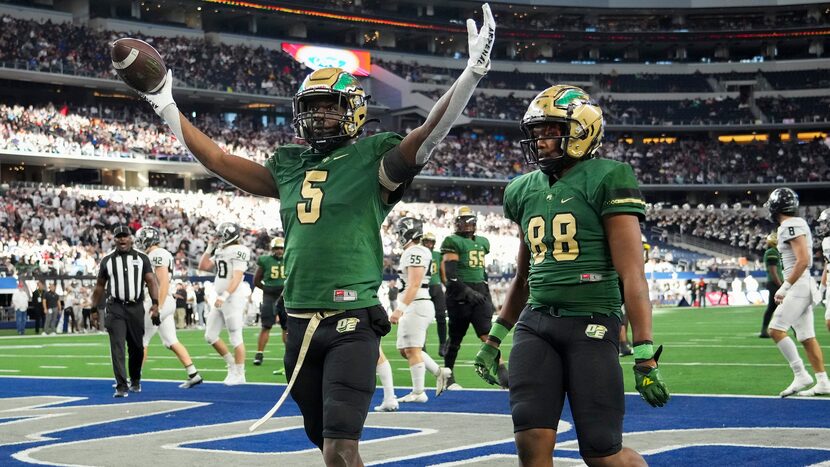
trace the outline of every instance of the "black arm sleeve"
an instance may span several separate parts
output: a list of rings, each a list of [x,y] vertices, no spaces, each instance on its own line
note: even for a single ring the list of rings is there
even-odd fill
[[[399,146],[395,146],[385,153],[381,162],[383,171],[390,181],[399,184],[409,183],[421,170],[424,166],[412,166],[408,164],[400,150]]]

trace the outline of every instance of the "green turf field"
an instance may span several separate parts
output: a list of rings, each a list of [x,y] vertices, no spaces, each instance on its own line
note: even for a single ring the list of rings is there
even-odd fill
[[[672,392],[683,393],[775,395],[791,382],[792,373],[777,348],[770,339],[757,338],[764,307],[739,307],[695,309],[685,308],[661,308],[654,311],[654,341],[665,345],[661,363],[661,371]],[[28,329],[29,336],[18,337],[13,330],[0,330],[0,374],[21,376],[112,377],[107,336],[103,334],[32,336],[33,330]],[[263,366],[258,367],[251,365],[259,329],[245,328],[244,337],[248,351],[247,378],[249,382],[286,382],[285,377],[272,375],[272,371],[281,366],[282,348],[278,331],[272,335]],[[195,363],[207,381],[221,381],[226,373],[223,361],[204,340],[200,330],[179,330],[179,339],[188,348]],[[153,338],[143,377],[150,379],[182,380],[185,374],[174,355],[163,347],[158,337]],[[474,374],[472,361],[478,346],[472,334],[468,334],[456,364],[456,379],[464,388],[489,387]],[[410,376],[405,360],[396,352],[394,331],[383,339],[383,348],[393,367],[396,386],[410,386]],[[823,319],[823,307],[815,310],[817,337],[826,355],[830,358],[830,337]],[[634,391],[630,368],[633,357],[622,358],[627,391]],[[440,364],[442,360],[437,356],[437,339],[433,325],[427,346],[428,350]],[[509,336],[502,347],[508,355],[511,341]],[[428,376],[427,384],[435,382]],[[806,365],[807,360],[799,344]]]

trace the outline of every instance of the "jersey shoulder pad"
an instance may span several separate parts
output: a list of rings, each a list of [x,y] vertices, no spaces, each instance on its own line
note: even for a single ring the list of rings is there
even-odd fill
[[[373,135],[358,139],[353,146],[356,151],[359,151],[361,158],[368,158],[374,161],[380,160],[385,153],[394,147],[399,145],[404,137],[392,132],[383,132]]]
[[[459,253],[460,250],[458,242],[456,240],[455,235],[450,235],[443,240],[440,249],[442,253]]]
[[[524,174],[510,181],[505,189],[503,200],[504,216],[518,223],[521,219],[521,215],[522,200],[525,195],[540,189],[546,189],[549,185],[548,176],[539,170]]]
[[[245,246],[236,244],[238,245],[233,245],[230,251],[234,256],[244,255],[245,259],[249,259],[251,256],[251,252],[249,248]]]

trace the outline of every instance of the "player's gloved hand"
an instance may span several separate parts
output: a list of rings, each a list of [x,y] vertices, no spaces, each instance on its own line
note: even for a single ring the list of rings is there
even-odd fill
[[[777,304],[781,304],[787,293],[792,286],[788,281],[784,281],[774,295],[774,299]]]
[[[500,356],[500,350],[484,341],[475,357],[474,362],[475,370],[478,376],[486,382],[492,385],[499,385],[498,374],[498,367]]]
[[[464,300],[469,303],[473,305],[479,305],[484,304],[487,300],[486,296],[483,294],[468,287],[464,294]]]
[[[653,351],[653,344],[649,343],[644,343],[634,346],[635,364],[633,368],[635,380],[635,387],[643,399],[653,407],[661,407],[665,405],[670,398],[669,392],[661,376],[657,367],[652,367],[643,363],[652,359],[657,363],[663,347],[659,346],[656,351]]]
[[[491,63],[490,56],[494,43],[495,37],[495,21],[489,6],[486,2],[482,7],[483,15],[483,21],[481,30],[478,30],[473,19],[467,19],[468,42],[469,52],[468,67],[477,75],[483,76],[489,71]]]
[[[161,324],[160,315],[158,311],[151,311],[150,315],[151,321],[154,326],[158,326]]]
[[[164,83],[161,89],[155,93],[150,94],[139,92],[139,96],[150,104],[158,115],[164,118],[163,112],[169,105],[175,105],[172,93],[172,86],[173,82],[172,71],[168,70]]]

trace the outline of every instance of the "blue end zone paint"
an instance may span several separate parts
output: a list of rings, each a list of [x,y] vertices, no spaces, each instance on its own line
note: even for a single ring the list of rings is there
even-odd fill
[[[207,442],[198,443],[182,444],[182,447],[201,449],[236,451],[263,453],[296,452],[317,448],[308,439],[303,428],[282,431],[237,437]],[[365,441],[410,434],[419,433],[419,430],[397,429],[365,428],[360,440]]]
[[[21,378],[0,376],[0,398],[35,396],[81,397],[86,399],[65,404],[71,406],[126,403],[140,401],[163,400],[203,402],[210,405],[186,410],[45,434],[51,440],[0,447],[0,465],[24,465],[11,457],[14,453],[39,445],[198,426],[257,419],[266,412],[281,393],[285,386],[247,385],[228,387],[218,384],[203,384],[191,390],[178,389],[177,382],[142,381],[143,392],[122,400],[112,399],[111,380]],[[793,427],[830,429],[830,399],[781,399],[777,398],[673,396],[668,407],[653,410],[635,395],[628,395],[625,432],[711,428]],[[830,461],[830,452],[817,449],[777,449],[758,447],[692,446],[679,448],[646,456],[648,462],[655,466],[710,465],[714,460],[723,465],[805,465]],[[426,404],[401,405],[401,411],[420,411],[509,414],[507,391],[448,391],[439,398],[433,398]],[[283,431],[279,437],[259,433],[199,444],[192,447],[254,452],[294,451],[313,447],[305,438],[302,429]],[[462,460],[494,454],[516,454],[512,442],[491,445],[439,454],[427,453],[420,458],[383,465],[421,465]],[[364,440],[413,433],[413,429],[366,429]],[[289,399],[279,412],[280,416],[299,416],[298,407]],[[575,440],[575,430],[559,434],[559,443]],[[576,458],[578,452],[557,450],[556,457]],[[7,413],[0,420],[0,427],[15,420]],[[573,421],[566,403],[562,420]],[[383,395],[378,391],[371,405],[380,404]],[[503,438],[510,438],[513,433],[504,433]],[[398,389],[398,396],[409,391]],[[470,427],[479,431],[486,427]]]

